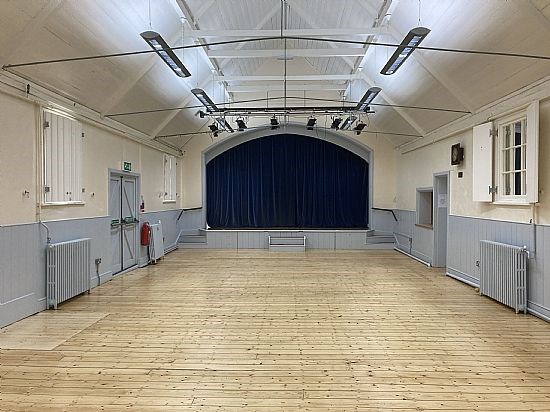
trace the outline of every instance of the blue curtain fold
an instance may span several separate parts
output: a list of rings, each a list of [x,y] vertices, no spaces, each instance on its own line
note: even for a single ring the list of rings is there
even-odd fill
[[[290,134],[281,134],[251,140],[222,153],[210,161],[206,166],[207,194],[207,222],[211,228],[320,228],[332,229],[343,228],[368,228],[369,165],[364,159],[337,145],[320,139]]]

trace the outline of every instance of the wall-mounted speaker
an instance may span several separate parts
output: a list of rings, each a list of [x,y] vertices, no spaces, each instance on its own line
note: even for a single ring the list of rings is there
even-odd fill
[[[451,165],[458,165],[463,161],[464,157],[464,149],[460,146],[460,142],[456,144],[451,146]]]

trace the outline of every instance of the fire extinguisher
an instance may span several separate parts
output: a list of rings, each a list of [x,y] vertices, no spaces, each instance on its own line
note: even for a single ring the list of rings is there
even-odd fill
[[[141,228],[141,237],[140,235],[141,241],[141,245],[144,246],[148,246],[150,243],[150,237],[151,231],[150,226],[148,222],[144,222]]]

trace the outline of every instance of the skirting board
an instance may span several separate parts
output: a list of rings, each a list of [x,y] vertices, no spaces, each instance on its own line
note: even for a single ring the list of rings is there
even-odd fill
[[[425,261],[420,258],[408,253],[408,252],[405,251],[398,247],[396,247],[393,249],[417,261],[429,267],[431,267],[431,265],[429,262]]]
[[[141,268],[142,268],[148,265],[149,263],[147,259],[147,256],[143,256],[139,258],[138,263],[138,267]],[[178,245],[177,242],[173,244],[164,249],[165,255],[177,249],[178,249]]]
[[[470,286],[477,288],[479,287],[479,281],[472,277],[459,271],[447,267],[446,275],[454,279],[464,283]],[[528,301],[528,307],[527,309],[528,313],[539,318],[548,322],[550,322],[550,309],[543,306],[537,304],[531,301]]]
[[[451,267],[447,267],[446,275],[469,285],[473,287],[479,287],[479,280],[469,275],[455,269],[449,268]]]

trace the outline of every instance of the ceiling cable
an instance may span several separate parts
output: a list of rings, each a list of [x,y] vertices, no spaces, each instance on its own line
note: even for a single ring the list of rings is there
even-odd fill
[[[423,46],[410,46],[411,49],[451,53],[480,55],[521,58],[540,60],[550,60],[550,55],[543,55],[481,50],[463,49]],[[35,61],[11,64],[7,64],[1,67],[5,70],[18,67],[32,66],[57,63],[82,61],[144,54],[157,53],[153,50],[142,50],[136,51],[96,55]],[[402,46],[401,44],[373,41],[359,41],[330,38],[295,36],[284,36],[283,39],[294,40],[303,40],[317,42],[329,42],[343,44],[349,44],[368,45],[384,47],[398,48]],[[215,46],[276,40],[281,40],[281,36],[273,37],[249,38],[190,45],[179,47],[171,47],[170,50],[189,49],[194,48]]]

